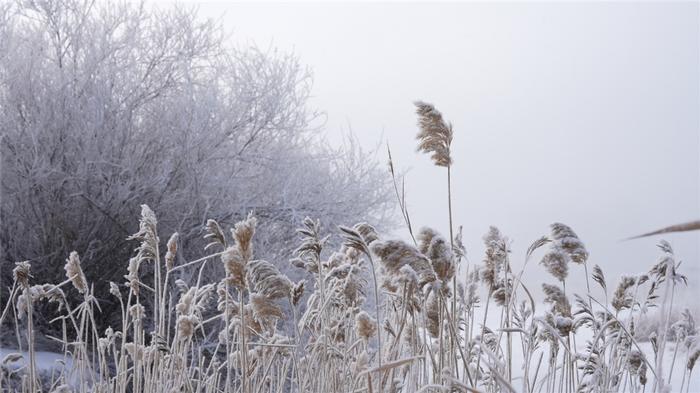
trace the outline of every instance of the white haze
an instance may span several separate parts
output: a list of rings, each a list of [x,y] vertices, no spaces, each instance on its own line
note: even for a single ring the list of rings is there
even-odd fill
[[[464,225],[464,240],[471,262],[480,262],[483,251],[481,237],[490,225],[496,225],[513,240],[513,260],[517,270],[529,242],[548,232],[548,224],[558,221],[571,225],[587,245],[592,263],[601,265],[609,281],[616,282],[619,274],[645,271],[657,259],[657,237],[628,241],[623,238],[700,217],[698,3],[546,3],[346,4],[206,3],[198,5],[202,16],[222,19],[235,43],[254,42],[260,46],[295,52],[315,71],[313,105],[327,112],[325,130],[334,143],[350,128],[368,149],[389,140],[397,167],[407,169],[407,193],[413,224],[433,226],[447,233],[445,172],[414,151],[416,130],[412,101],[419,99],[434,103],[454,125],[454,207],[456,223]],[[700,234],[696,233],[666,235],[692,282],[699,285]],[[539,268],[526,273],[525,282],[549,280]],[[574,266],[570,274],[575,288],[582,289],[582,272]],[[385,148],[380,145],[379,158],[385,160]],[[403,227],[395,235],[407,237]]]

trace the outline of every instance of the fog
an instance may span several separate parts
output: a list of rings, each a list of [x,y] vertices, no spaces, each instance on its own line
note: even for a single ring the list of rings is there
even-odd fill
[[[295,52],[315,73],[312,105],[326,112],[324,127],[330,141],[336,144],[350,129],[367,149],[377,148],[380,159],[385,160],[385,141],[390,144],[397,168],[405,170],[408,206],[415,226],[430,225],[447,234],[445,170],[432,165],[428,157],[415,151],[416,119],[411,101],[419,99],[434,103],[454,126],[453,158],[455,223],[464,226],[464,241],[471,264],[482,260],[481,236],[494,224],[513,240],[513,265],[520,266],[528,244],[548,231],[548,224],[561,221],[573,227],[588,247],[591,264],[600,264],[609,280],[616,282],[619,274],[645,271],[660,255],[655,246],[660,237],[626,241],[622,239],[662,227],[700,218],[698,3],[544,3],[354,4],[246,4],[200,3],[200,15],[222,19],[238,45],[253,42],[262,47]],[[700,236],[697,232],[663,236],[672,244],[686,274],[698,284]],[[544,280],[540,268],[528,270],[524,280]],[[582,289],[581,269],[572,268],[573,287]],[[403,227],[397,229],[395,236],[408,237]]]

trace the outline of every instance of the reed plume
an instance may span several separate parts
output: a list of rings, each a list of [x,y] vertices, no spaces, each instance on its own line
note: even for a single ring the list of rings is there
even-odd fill
[[[246,283],[245,279],[246,275],[246,261],[242,256],[236,247],[228,247],[222,254],[221,258],[226,274],[226,278],[230,284],[239,289],[242,289],[246,287]]]
[[[236,241],[236,246],[239,253],[246,262],[252,259],[253,251],[252,239],[255,232],[255,228],[257,224],[257,220],[251,211],[248,215],[246,219],[236,223],[234,228],[232,231],[233,236]]]
[[[440,301],[438,291],[434,289],[430,293],[427,300],[426,305],[426,321],[427,325],[426,328],[429,333],[431,337],[435,338],[439,337],[441,324],[440,317]]]
[[[481,273],[481,277],[485,283],[487,283],[490,288],[495,288],[497,284],[497,280],[501,272],[506,266],[507,256],[509,251],[507,247],[507,240],[496,227],[491,226],[483,239],[486,249],[484,261],[484,267]]]
[[[21,287],[25,288],[29,287],[29,279],[32,277],[30,272],[31,270],[31,265],[28,260],[21,262],[16,262],[13,271],[13,277],[14,281],[18,283]]]
[[[376,320],[371,317],[367,312],[361,311],[356,315],[355,320],[355,327],[358,337],[359,337],[365,340],[368,340],[376,334],[377,330],[377,325]]]
[[[305,288],[305,280],[302,280],[298,282],[292,287],[291,298],[291,302],[293,306],[297,306],[304,294]]]
[[[148,205],[144,204],[141,207],[141,217],[139,223],[139,231],[136,233],[128,237],[127,240],[137,240],[141,242],[137,250],[137,258],[142,261],[147,260],[155,261],[157,253],[158,244],[157,227],[157,219],[155,214]]]
[[[187,339],[191,338],[195,330],[199,323],[199,318],[194,315],[180,315],[177,319],[177,328],[178,336],[182,339]]]
[[[567,317],[571,317],[571,305],[568,299],[562,290],[562,289],[556,286],[544,283],[543,282],[542,287],[545,297],[544,302],[552,305],[554,311],[560,315]]]
[[[583,243],[572,229],[567,225],[559,223],[555,223],[551,225],[551,235],[555,245],[567,254],[573,262],[580,264],[584,263],[587,261],[589,254]]]
[[[250,261],[247,267],[246,276],[250,292],[256,292],[270,299],[276,299],[290,297],[293,285],[288,277],[279,272],[278,268],[267,261],[261,260]]]
[[[250,304],[252,307],[252,314],[256,321],[262,325],[270,328],[271,330],[274,326],[274,321],[284,317],[284,314],[281,308],[270,299],[264,295],[256,293],[251,293],[250,298]]]
[[[128,274],[123,277],[127,280],[125,284],[132,290],[135,295],[139,295],[140,290],[139,271],[140,263],[140,259],[136,257],[132,257],[129,261],[127,269]]]
[[[206,225],[206,234],[204,235],[204,239],[211,239],[210,242],[203,248],[206,250],[214,246],[219,245],[225,248],[227,247],[227,243],[223,231],[217,221],[212,219],[208,219]]]
[[[173,269],[177,252],[178,247],[177,243],[180,235],[176,232],[172,234],[167,243],[167,251],[165,257],[165,263],[167,271],[169,271]]]
[[[547,269],[547,271],[560,281],[564,281],[568,274],[568,262],[570,259],[568,255],[564,253],[562,249],[558,248],[553,248],[543,257],[540,263]]]
[[[64,268],[66,272],[66,276],[71,282],[76,289],[82,294],[83,294],[88,290],[87,285],[87,281],[81,266],[80,260],[77,252],[74,251],[70,253],[69,257],[66,261]]]
[[[447,284],[452,279],[455,273],[455,262],[452,250],[450,246],[442,236],[432,229],[428,228],[421,228],[417,236],[418,247],[419,251],[430,259],[433,269],[439,279]]]
[[[410,266],[418,276],[419,280],[419,286],[423,286],[436,280],[437,278],[429,259],[414,247],[400,240],[390,240],[388,241],[375,241],[371,246],[372,252],[378,256],[382,265],[386,271],[393,275],[398,275],[402,267],[406,265]]]
[[[616,290],[613,297],[612,304],[613,308],[617,311],[627,308],[631,307],[633,304],[633,298],[628,294],[628,290],[634,286],[637,281],[634,277],[630,276],[623,276],[620,281]]]
[[[431,155],[433,161],[437,166],[450,167],[452,160],[450,153],[450,149],[453,136],[452,125],[446,122],[443,118],[442,114],[431,104],[416,100],[415,104],[418,117],[418,124],[420,131],[417,136],[419,143],[418,150]]]

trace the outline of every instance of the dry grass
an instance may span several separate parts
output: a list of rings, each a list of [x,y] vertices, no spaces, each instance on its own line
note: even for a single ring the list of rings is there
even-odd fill
[[[254,258],[256,218],[252,215],[235,225],[229,236],[213,219],[206,222],[209,255],[178,266],[174,265],[178,248],[178,234],[171,234],[163,256],[156,214],[143,205],[139,231],[130,238],[139,243],[134,256],[124,267],[125,282],[110,284],[111,300],[121,305],[121,323],[102,332],[96,330],[95,315],[100,312],[90,283],[83,274],[78,253],[70,253],[65,266],[67,279],[57,285],[32,283],[30,263],[17,263],[9,300],[4,303],[0,324],[12,320],[20,353],[3,359],[0,389],[24,392],[221,392],[230,393],[285,392],[553,392],[667,391],[673,373],[682,373],[683,386],[675,391],[686,391],[699,352],[695,342],[698,332],[690,313],[685,313],[671,326],[670,315],[676,286],[684,280],[669,244],[661,241],[661,259],[644,275],[623,277],[617,287],[610,287],[598,265],[589,274],[586,248],[573,230],[564,224],[553,224],[549,235],[536,240],[527,251],[521,271],[512,271],[508,238],[492,226],[483,238],[487,252],[481,264],[464,264],[461,231],[447,239],[433,229],[423,228],[415,235],[414,246],[401,240],[385,239],[366,223],[339,230],[344,242],[337,250],[328,250],[328,236],[320,232],[320,222],[307,218],[298,230],[299,245],[289,263],[306,272],[310,283],[290,281],[274,264]],[[53,338],[62,344],[67,366],[47,379],[40,376],[34,360],[34,304],[44,301],[55,302],[64,313],[50,323],[60,324],[63,336]],[[452,128],[431,105],[419,103],[421,149],[432,154],[437,165],[450,168]],[[552,276],[543,286],[546,307],[540,311],[522,277],[532,259],[539,259]],[[642,351],[633,331],[647,309],[658,304],[661,317],[651,338],[656,350],[652,358]],[[585,274],[589,293],[572,295],[565,290],[570,271]],[[225,274],[218,282],[203,282],[201,272],[206,264],[220,263]],[[77,290],[84,296],[80,304],[69,304],[63,291]],[[396,187],[402,212],[413,237],[403,192]],[[184,270],[200,271],[189,284],[179,279]],[[598,285],[606,295],[602,300],[591,296],[591,285]],[[28,353],[27,367],[17,369],[9,366],[20,361],[23,353]],[[663,370],[663,356],[673,356],[672,370]],[[140,266],[153,264],[152,277],[145,278]],[[669,339],[677,344],[670,354],[663,348]],[[489,325],[490,315],[500,321]]]

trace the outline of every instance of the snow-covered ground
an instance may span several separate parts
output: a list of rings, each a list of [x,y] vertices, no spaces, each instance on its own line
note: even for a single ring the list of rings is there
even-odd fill
[[[72,366],[72,360],[69,358],[65,360],[63,354],[40,351],[35,354],[35,360],[37,368],[43,370],[57,370],[59,371],[65,367],[68,371]],[[6,367],[13,369],[21,368],[27,365],[29,361],[29,358],[27,352],[19,352],[16,350],[0,348],[0,359],[5,359],[5,357],[11,354],[18,354],[22,356],[20,360],[6,364]]]
[[[65,373],[67,379],[73,384],[77,384],[79,379],[76,373],[72,373],[72,359],[68,358],[64,358],[63,354],[51,352],[39,351],[35,353],[35,362],[37,371],[42,374],[50,376],[53,379],[58,379],[61,375],[61,373]],[[29,363],[29,357],[27,352],[19,352],[16,350],[0,348],[0,362],[3,362],[13,355],[21,355],[20,359],[9,362],[5,362],[4,367],[9,370],[14,371],[18,371],[22,368],[27,367]]]
[[[64,367],[64,358],[62,354],[50,352],[36,352],[36,364],[38,370],[49,373],[53,373],[57,377],[65,367],[65,371],[69,376],[72,365],[71,359],[67,359]],[[673,371],[670,383],[671,387],[671,392],[678,392],[680,388],[685,364],[686,354],[683,349],[679,349]],[[514,377],[515,381],[514,386],[518,390],[521,386],[519,382],[522,377],[521,366],[523,362],[522,352],[518,350],[518,345],[514,345],[514,351],[513,355],[514,365]],[[664,358],[664,373],[667,377],[671,369],[672,360],[674,348],[673,344],[669,344],[666,356]],[[690,387],[689,392],[700,393],[700,371],[695,370],[690,380]],[[21,353],[23,358],[9,365],[9,368],[16,369],[26,366],[29,359],[27,353]],[[640,344],[643,351],[649,359],[653,359],[653,351],[650,343],[646,342]],[[3,349],[0,348],[0,359],[5,359],[6,356],[15,353],[19,353],[15,350]],[[79,383],[74,375],[71,379],[73,384]],[[648,373],[650,381],[652,380],[651,373]]]

